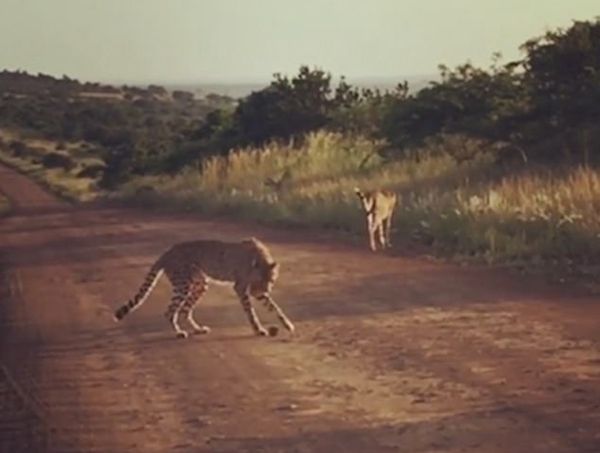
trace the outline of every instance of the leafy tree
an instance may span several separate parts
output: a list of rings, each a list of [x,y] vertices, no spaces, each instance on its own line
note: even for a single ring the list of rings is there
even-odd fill
[[[100,187],[107,189],[113,189],[130,178],[132,173],[134,149],[132,147],[125,145],[121,145],[115,148],[110,148],[105,151],[103,158],[105,165],[103,175],[99,182]]]
[[[361,90],[346,83],[345,78],[342,77],[335,92],[334,103],[335,108],[332,117],[330,128],[343,132],[361,134],[375,138],[381,138],[381,127],[385,113],[394,102],[406,99],[408,94],[408,86],[406,82],[398,84],[394,91],[382,93],[379,89],[372,90],[365,87]]]
[[[174,90],[172,93],[172,98],[177,101],[186,103],[190,103],[194,101],[194,97],[193,93],[181,90]]]
[[[333,104],[330,96],[331,92],[331,76],[320,69],[311,70],[306,66],[302,66],[298,75],[291,79],[280,74],[274,74],[275,80],[266,88],[260,91],[254,92],[239,104],[234,113],[234,122],[238,130],[243,144],[258,144],[273,139],[288,139],[325,126],[328,121]]]
[[[600,18],[592,22],[575,22],[570,28],[547,32],[544,36],[527,41],[521,48],[526,54],[524,59],[525,79],[532,98],[532,108],[530,120],[537,123],[534,139],[541,139],[548,136],[559,136],[563,138],[564,150],[579,153],[579,158],[585,162],[600,156],[590,156],[591,149],[589,141],[590,132],[597,131],[600,114]],[[554,159],[558,156],[546,156]]]
[[[528,106],[523,101],[520,77],[516,72],[516,65],[493,66],[488,70],[477,68],[469,64],[464,64],[452,70],[441,64],[440,68],[441,82],[434,82],[414,95],[397,99],[389,108],[382,125],[385,135],[393,146],[402,149],[408,147],[422,145],[425,139],[440,134],[464,134],[476,137],[495,140],[503,138],[507,133],[508,121]]]

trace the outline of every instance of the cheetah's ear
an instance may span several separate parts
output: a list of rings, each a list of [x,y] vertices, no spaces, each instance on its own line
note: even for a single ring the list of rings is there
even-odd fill
[[[273,262],[269,264],[269,266],[270,270],[274,270],[278,268],[279,266],[280,265],[276,262]]]

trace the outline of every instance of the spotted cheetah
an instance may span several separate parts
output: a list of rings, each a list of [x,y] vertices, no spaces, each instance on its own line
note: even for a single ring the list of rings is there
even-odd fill
[[[264,303],[270,311],[275,311],[280,321],[287,330],[294,332],[294,326],[270,295],[274,283],[278,276],[279,266],[273,259],[267,247],[258,239],[251,239],[233,243],[213,240],[202,240],[175,244],[158,258],[149,271],[137,294],[114,312],[115,320],[120,321],[130,312],[140,307],[145,301],[164,272],[172,285],[172,300],[165,313],[178,338],[188,338],[188,332],[179,327],[178,316],[185,316],[195,334],[203,334],[211,331],[208,326],[198,324],[193,317],[193,310],[199,299],[206,291],[210,281],[221,282],[231,282],[252,327],[256,334],[264,336],[270,334],[262,325],[251,303],[251,296]],[[276,333],[277,329],[273,326],[270,331]]]
[[[368,233],[369,235],[369,244],[372,251],[377,251],[376,239],[379,244],[380,248],[387,248],[391,247],[391,231],[392,219],[395,207],[397,203],[397,197],[396,193],[385,190],[379,190],[363,193],[359,188],[355,188],[355,192],[359,198],[366,215]]]

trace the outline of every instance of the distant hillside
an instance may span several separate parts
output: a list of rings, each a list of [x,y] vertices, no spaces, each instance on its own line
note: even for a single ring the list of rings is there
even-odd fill
[[[440,78],[438,74],[432,74],[430,75],[403,76],[393,77],[373,77],[351,78],[347,79],[348,83],[361,88],[365,88],[378,89],[382,91],[393,90],[400,83],[407,81],[410,93],[415,93],[429,85],[430,81],[439,81]]]
[[[12,71],[4,70],[0,72],[0,92],[4,94],[9,93],[25,95],[40,94],[51,92],[54,93],[72,94],[84,92],[109,93],[121,93],[120,89],[113,86],[87,82],[81,84],[78,80],[70,78],[66,75],[59,79],[52,76],[40,73],[35,76],[24,71]]]
[[[65,76],[58,78],[40,73],[36,75],[21,71],[14,71],[2,70],[0,74],[0,94],[5,97],[10,96],[22,97],[35,96],[71,97],[117,101],[126,100],[130,101],[139,100],[171,101],[188,103],[194,101],[199,101],[207,107],[216,108],[228,107],[234,104],[234,96],[227,94],[227,90],[218,91],[209,89],[198,91],[192,87],[180,86],[167,88],[154,84],[143,86],[132,84],[115,85],[92,82],[82,82]]]
[[[87,97],[110,98],[137,97],[167,100],[173,97],[182,99],[191,95],[197,99],[207,99],[228,104],[234,99],[243,98],[253,92],[261,90],[267,86],[268,82],[263,83],[255,82],[236,82],[212,83],[200,82],[152,84],[149,85],[135,83],[121,84],[105,84],[94,82],[82,82],[65,76],[58,78],[40,73],[36,75],[30,74],[24,71],[12,71],[2,70],[0,74],[0,93],[11,93],[21,95],[46,94],[67,94]],[[347,78],[348,82],[357,87],[377,89],[382,91],[394,89],[398,84],[406,80],[411,92],[416,92],[425,87],[433,80],[439,80],[439,75],[419,75],[417,76]]]
[[[194,143],[205,122],[205,117],[217,109],[232,110],[236,104],[233,98],[213,93],[200,98],[185,90],[169,90],[156,84],[144,87],[123,85],[119,86],[78,81],[65,76],[58,78],[43,74],[33,75],[23,71],[5,71],[0,71],[0,150],[14,159],[26,160],[33,164],[49,168],[61,167],[76,180],[79,174],[90,175],[107,187],[123,176],[119,166],[127,164],[127,172],[142,174],[156,172],[160,169],[178,168],[178,155],[202,151]]]
[[[188,83],[165,83],[164,87],[171,91],[180,90],[191,92],[198,98],[202,98],[212,94],[217,94],[222,96],[226,96],[238,99],[245,97],[251,93],[251,92],[258,91],[266,87],[269,83],[238,83],[234,82],[226,83],[216,83],[190,82]]]
[[[233,82],[219,83],[189,82],[187,83],[167,83],[163,84],[169,91],[178,90],[182,90],[194,93],[196,97],[202,98],[211,93],[230,97],[238,99],[248,96],[250,93],[261,90],[267,86],[269,82],[262,83],[256,82]],[[425,87],[433,80],[440,80],[437,74],[432,75],[424,75],[401,77],[376,77],[348,78],[347,81],[354,86],[365,88],[378,89],[382,91],[388,90],[392,90],[400,83],[406,80],[409,85],[410,92],[416,92]]]

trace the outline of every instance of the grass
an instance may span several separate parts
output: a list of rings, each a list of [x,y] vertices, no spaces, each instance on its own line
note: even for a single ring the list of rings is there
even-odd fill
[[[200,169],[186,171],[174,177],[152,177],[138,178],[123,187],[120,196],[137,203],[198,211],[208,214],[221,214],[278,224],[326,227],[363,234],[364,222],[353,191],[353,187],[394,189],[402,196],[395,222],[396,242],[418,241],[432,247],[439,254],[478,258],[491,263],[535,263],[564,262],[593,263],[600,253],[596,238],[600,231],[600,173],[594,169],[575,168],[557,173],[533,169],[513,175],[502,175],[488,155],[459,164],[438,148],[418,161],[411,159],[386,163],[375,152],[380,144],[359,138],[318,132],[309,136],[300,148],[273,144],[261,149],[238,150],[227,157],[216,157],[206,161]]]
[[[0,130],[0,161],[18,170],[31,176],[55,193],[63,198],[75,201],[88,201],[94,199],[98,194],[96,187],[96,179],[87,177],[80,177],[79,172],[88,167],[102,163],[99,159],[87,156],[82,150],[82,142],[70,142],[66,143],[24,136],[14,131]],[[44,157],[52,153],[66,156],[74,162],[72,168],[49,168],[43,164]],[[23,151],[19,152],[12,151],[10,144],[16,142],[22,145]]]
[[[420,159],[385,161],[377,152],[381,144],[362,138],[319,132],[306,137],[302,145],[272,144],[259,149],[240,149],[226,156],[209,158],[198,168],[189,168],[175,176],[138,177],[120,188],[114,197],[137,205],[198,212],[209,215],[226,215],[234,218],[287,226],[331,228],[354,235],[365,235],[364,219],[353,190],[357,186],[364,189],[387,188],[399,193],[400,201],[395,217],[394,239],[400,251],[409,241],[425,244],[436,254],[461,260],[475,260],[532,269],[557,268],[562,276],[570,269],[594,276],[600,275],[600,269],[595,264],[600,256],[600,170],[582,167],[554,170],[528,168],[510,173],[497,167],[491,155],[481,154],[475,159],[459,164],[446,152],[456,143],[452,141],[425,150]],[[76,176],[78,171],[90,163],[85,153],[77,153],[77,144],[62,144],[77,163],[72,170],[44,168],[35,157],[18,157],[0,150],[0,158],[43,181],[54,190],[71,199],[87,200],[97,196],[95,180]],[[38,153],[56,150],[55,144],[37,144]]]
[[[394,189],[402,196],[395,218],[396,244],[417,241],[432,247],[437,254],[464,259],[476,259],[491,263],[508,263],[530,267],[538,265],[576,266],[580,269],[592,268],[600,255],[600,246],[597,239],[600,229],[600,172],[582,167],[554,172],[532,169],[514,174],[501,174],[490,155],[482,155],[477,159],[459,164],[439,149],[418,161],[413,159],[385,162],[375,153],[379,144],[362,139],[326,133],[318,133],[309,136],[300,148],[274,144],[258,149],[239,150],[226,157],[215,157],[205,162],[202,168],[186,171],[174,177],[140,177],[123,187],[120,196],[140,204],[191,210],[209,214],[220,214],[277,224],[332,228],[364,235],[364,221],[353,191],[353,187]]]

